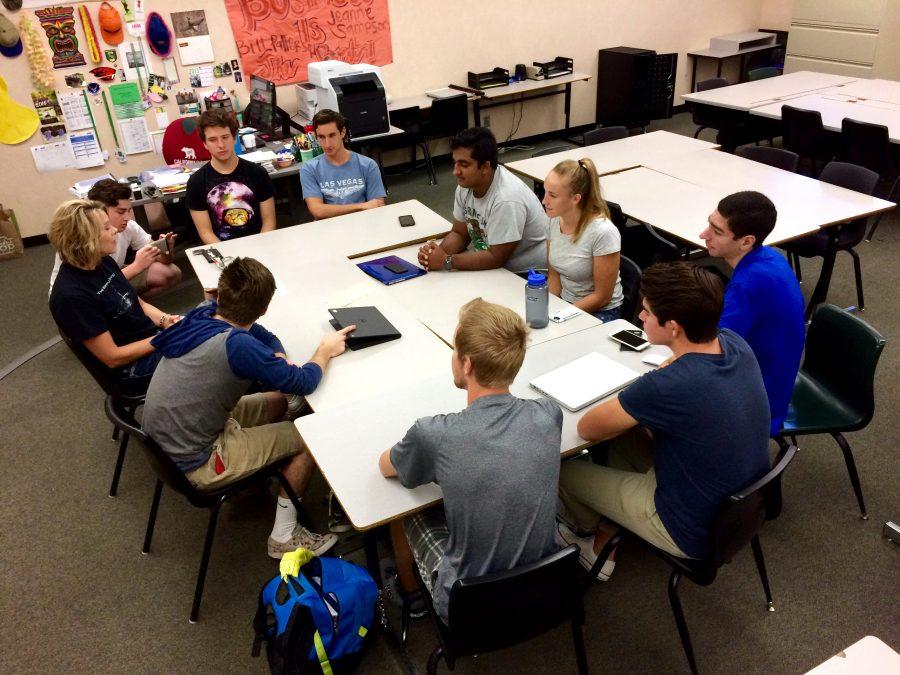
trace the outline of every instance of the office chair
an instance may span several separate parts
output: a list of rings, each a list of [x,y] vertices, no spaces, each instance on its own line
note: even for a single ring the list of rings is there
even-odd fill
[[[162,491],[164,485],[183,495],[193,507],[210,509],[210,514],[195,589],[189,621],[195,623],[198,617],[219,511],[226,500],[241,492],[264,484],[271,478],[276,478],[291,500],[298,513],[302,514],[302,508],[294,492],[276,465],[270,465],[234,482],[206,491],[200,490],[193,485],[165,451],[141,428],[132,415],[120,402],[108,396],[105,407],[108,417],[125,433],[133,435],[139,442],[157,478],[142,550],[142,554],[149,553]]]
[[[630,135],[626,126],[611,126],[598,128],[589,131],[584,134],[584,146],[594,145],[621,139],[626,138]]]
[[[783,438],[788,435],[796,445],[796,436],[828,433],[832,436],[842,451],[849,476],[860,510],[860,518],[864,520],[868,518],[860,482],[851,448],[842,433],[863,430],[873,418],[875,405],[874,381],[877,365],[886,343],[885,338],[859,317],[830,304],[820,305],[812,318],[807,337],[804,358],[797,377],[784,426],[777,436]]]
[[[772,147],[748,145],[737,148],[735,154],[743,158],[787,171],[792,172],[796,172],[799,162],[799,155],[793,152],[779,148]]]
[[[641,325],[637,317],[640,312],[641,304],[640,285],[642,270],[636,263],[627,257],[620,254],[620,280],[623,291],[623,301],[621,307],[621,318],[626,320],[636,325]]]
[[[614,202],[606,201],[607,205],[610,211],[611,220],[620,232],[621,244],[620,253],[636,263],[639,268],[643,269],[657,262],[670,262],[684,258],[683,250],[673,242],[663,237],[649,224],[637,221],[635,226],[627,226],[628,219],[622,211],[620,205]]]
[[[428,117],[421,122],[421,133],[426,146],[428,141],[443,137],[452,136],[468,127],[468,102],[466,94],[462,93],[458,95],[446,98],[436,99],[432,102]],[[436,184],[437,180],[432,167],[432,184]]]
[[[119,383],[119,379],[114,370],[107,367],[94,356],[84,345],[69,338],[63,331],[58,330],[62,340],[77,358],[108,397],[105,409],[107,416],[114,425],[112,440],[119,440],[119,448],[113,476],[108,495],[115,498],[123,466],[127,447],[129,442],[129,435],[126,431],[120,434],[115,419],[109,417],[108,411],[111,400],[133,415],[136,408],[144,403],[145,394],[130,394],[125,392]]]
[[[747,73],[748,77],[748,81],[755,81],[769,78],[781,75],[781,70],[776,67],[769,66],[767,67],[762,67],[751,70]]]
[[[688,628],[678,593],[679,582],[683,576],[701,586],[709,586],[716,578],[719,568],[732,560],[735,555],[749,543],[751,547],[766,599],[768,611],[775,611],[763,553],[758,535],[765,521],[777,518],[781,511],[781,476],[796,454],[797,447],[783,445],[771,470],[748,487],[732,495],[722,504],[711,525],[710,552],[706,557],[699,559],[680,558],[653,546],[623,528],[606,543],[589,573],[584,588],[586,593],[605,562],[624,537],[640,542],[672,567],[668,585],[669,600],[685,654],[692,673],[696,674],[698,670]]]
[[[692,114],[692,120],[698,127],[694,134],[695,140],[704,128],[709,128],[719,130],[722,119],[720,114],[714,107],[701,104],[691,104]],[[729,86],[729,82],[723,78],[717,77],[698,82],[696,86],[696,91],[701,92],[723,87]]]
[[[896,170],[888,128],[885,126],[844,118],[842,123],[840,160],[846,162],[864,167],[878,174],[880,181],[891,182],[891,187],[883,194],[885,199],[892,200],[895,191],[900,180],[900,173]],[[875,219],[866,237],[867,242],[871,240],[881,220],[883,214],[879,214]]]
[[[578,583],[579,548],[573,544],[564,549],[533,563],[510,570],[456,581],[450,591],[447,624],[438,616],[434,608],[431,595],[414,565],[417,581],[437,631],[440,642],[428,659],[427,672],[431,675],[437,672],[438,663],[442,657],[451,671],[460,656],[488,653],[522,643],[557,627],[564,621],[570,620],[578,670],[582,674],[589,672],[581,627],[584,622],[584,611]]]
[[[861,262],[855,248],[862,240],[865,235],[867,218],[863,217],[843,224],[826,228],[779,246],[788,253],[797,276],[801,279],[799,258],[822,257],[823,263],[820,275],[821,282],[816,284],[820,289],[819,297],[811,297],[806,311],[808,319],[817,303],[826,300],[837,252],[842,251],[848,252],[853,260],[857,294],[857,307],[864,311],[864,300],[861,271]],[[865,194],[872,195],[878,180],[878,174],[863,167],[842,162],[830,162],[821,172],[818,180]]]
[[[834,149],[830,140],[826,134],[819,111],[801,109],[784,104],[781,109],[782,113],[782,144],[785,149],[797,153],[801,159],[809,159],[811,163],[811,176],[816,178],[820,161],[826,163],[834,156]]]
[[[406,172],[411,172],[417,168],[417,148],[422,148],[424,163],[428,171],[430,184],[436,184],[436,178],[428,145],[422,132],[421,117],[421,110],[417,105],[390,111],[390,121],[392,125],[403,130],[403,134],[394,134],[372,140],[368,142],[378,150],[378,163],[384,182],[385,174],[382,162],[382,152],[410,148],[410,159]]]

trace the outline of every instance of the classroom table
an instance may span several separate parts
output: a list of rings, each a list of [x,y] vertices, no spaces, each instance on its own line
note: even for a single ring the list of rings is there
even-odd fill
[[[874,101],[882,101],[896,104],[900,104],[900,82],[892,80],[874,78],[856,80],[846,84],[836,86],[822,91],[823,94],[836,93],[861,100]]]
[[[682,155],[702,150],[718,148],[717,144],[683,135],[660,130],[628,137],[614,141],[566,150],[558,153],[505,163],[506,168],[522,177],[541,182],[556,164],[567,159],[576,160],[588,157],[592,160],[601,176],[641,166],[651,159]]]
[[[900,103],[876,100],[865,100],[847,96],[841,89],[834,92],[820,92],[753,108],[749,111],[751,115],[778,120],[782,119],[782,106],[787,105],[806,110],[820,111],[824,128],[837,133],[841,132],[843,119],[848,118],[859,121],[886,126],[891,143],[900,143]]]
[[[717,67],[716,77],[721,77],[723,62],[736,57],[740,57],[739,76],[739,82],[744,82],[746,59],[747,55],[755,53],[769,52],[784,48],[784,44],[772,43],[772,44],[729,50],[725,50],[708,48],[687,52],[687,56],[691,57],[692,61],[691,80],[691,92],[695,89],[698,62],[703,58],[716,61]]]
[[[782,100],[789,99],[839,85],[845,85],[855,81],[856,77],[838,75],[808,71],[800,71],[789,74],[698,92],[683,95],[684,100],[694,103],[726,108],[746,112],[753,108]]]
[[[481,111],[489,109],[494,107],[559,95],[564,95],[565,130],[570,128],[571,90],[572,83],[592,79],[590,74],[577,72],[548,79],[536,80],[527,79],[505,85],[480,89],[481,95],[476,94],[472,100],[473,104],[474,126],[481,126]]]
[[[435,271],[419,277],[389,286],[369,277],[368,287],[376,286],[384,288],[389,296],[396,299],[436,335],[448,345],[453,344],[459,309],[467,302],[476,297],[511,308],[525,319],[524,279],[502,268],[492,270],[470,271]],[[562,323],[550,322],[545,328],[529,330],[528,347],[601,324],[600,320],[588,313],[581,312],[578,316]],[[416,264],[419,245],[414,245],[390,251],[386,254],[396,255],[409,262]],[[549,295],[549,314],[570,307],[568,303],[555,296]],[[361,257],[353,262],[362,262],[382,257],[385,253]]]
[[[386,382],[383,394],[359,400],[347,406],[298,418],[295,425],[350,521],[357,530],[366,531],[436,503],[442,498],[439,486],[431,484],[408,490],[397,481],[382,478],[377,463],[379,455],[400,440],[416,419],[437,414],[458,412],[466,407],[466,393],[454,387],[450,367],[450,350],[446,349],[443,372],[402,387],[392,387]],[[529,347],[522,367],[511,388],[511,393],[522,398],[539,398],[539,393],[527,385],[530,380],[595,350],[641,373],[654,369],[640,361],[648,352],[669,354],[667,348],[657,345],[643,352],[619,351],[619,344],[607,339],[610,333],[633,327],[629,322],[619,319]],[[574,414],[565,409],[560,451],[565,457],[589,445],[576,434],[577,422],[593,405]]]

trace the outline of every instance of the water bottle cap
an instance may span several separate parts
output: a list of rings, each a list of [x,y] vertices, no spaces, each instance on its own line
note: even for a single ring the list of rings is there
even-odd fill
[[[542,285],[546,283],[546,275],[545,275],[530,268],[527,280],[527,284],[530,286],[538,286]]]

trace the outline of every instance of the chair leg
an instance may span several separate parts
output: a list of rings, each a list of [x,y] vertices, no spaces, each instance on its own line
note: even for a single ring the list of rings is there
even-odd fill
[[[429,657],[427,664],[427,671],[428,675],[435,675],[437,672],[437,665],[443,655],[442,647],[439,644],[432,652]]]
[[[695,140],[703,130],[708,127],[704,126],[697,127],[699,128],[695,131],[693,138],[694,136]]]
[[[119,433],[120,431],[118,427],[114,425],[113,427],[112,438],[113,441],[117,441],[119,438]]]
[[[752,538],[751,542],[751,546],[754,558],[767,601],[767,610],[771,612],[775,612],[775,609],[772,597],[763,553],[758,535]]]
[[[850,479],[857,499],[860,511],[860,518],[867,521],[868,517],[864,501],[860,482],[852,452],[848,443],[841,433],[837,432],[831,434],[842,450]]]
[[[854,249],[848,249],[848,253],[852,256],[853,260],[857,294],[857,307],[859,311],[864,311],[864,299],[860,259],[857,253]]]
[[[589,571],[584,585],[582,589],[582,595],[586,594],[588,590],[592,587],[593,582],[605,563],[616,547],[624,537],[624,533],[620,530],[609,539],[599,553],[595,562]]]
[[[837,233],[833,232],[828,246],[828,250],[823,257],[823,261],[819,278],[808,303],[806,313],[806,319],[810,320],[812,314],[818,305],[826,301],[835,263],[836,253],[836,237]]]
[[[688,629],[679,597],[677,591],[678,584],[681,578],[680,573],[674,570],[673,571],[669,581],[668,592],[670,603],[676,623],[681,640],[683,649],[688,660],[691,671],[694,675],[697,675],[698,671]]]
[[[408,633],[411,615],[411,600],[408,594],[404,593],[401,593],[401,633],[400,638],[401,646],[405,648],[407,644]]]
[[[109,491],[109,497],[116,497],[118,485],[123,467],[126,451],[129,439],[129,433],[122,432],[119,444],[119,450],[113,476]]]
[[[158,479],[156,483],[145,535],[144,543],[142,549],[142,554],[147,554],[149,553],[157,515],[163,487],[163,482]]]
[[[579,674],[585,675],[589,672],[586,651],[581,626],[574,616],[571,622],[576,660]]]
[[[437,181],[432,159],[428,145],[428,141],[426,140],[422,142],[423,149],[423,153],[425,157],[426,166],[429,173],[431,185],[436,185]]]
[[[211,508],[210,517],[198,574],[190,617],[190,623],[196,623],[199,614],[199,610],[203,592],[207,570],[219,512],[221,506],[225,500],[220,500],[216,505]]]

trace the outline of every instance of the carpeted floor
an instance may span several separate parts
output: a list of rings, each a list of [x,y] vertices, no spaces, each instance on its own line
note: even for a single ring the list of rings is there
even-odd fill
[[[190,626],[187,619],[207,517],[173,493],[164,492],[151,555],[142,556],[140,550],[154,482],[153,472],[138,452],[128,455],[117,499],[106,497],[116,452],[98,388],[63,345],[55,345],[0,380],[0,574],[3,590],[0,617],[0,672],[264,672],[266,663],[249,657],[257,590],[278,568],[264,553],[274,502],[267,493],[250,494],[227,505],[221,516],[199,623]],[[898,549],[880,536],[883,521],[900,519],[897,422],[898,355],[891,338],[898,333],[897,295],[900,218],[894,212],[885,218],[873,242],[860,244],[867,303],[863,317],[889,339],[876,380],[877,414],[867,430],[850,434],[871,518],[861,522],[840,451],[830,438],[801,438],[801,451],[785,479],[785,509],[780,519],[767,525],[761,536],[778,611],[768,614],[749,550],[742,552],[708,589],[684,582],[681,593],[701,671],[710,672],[803,672],[869,633],[900,649],[897,607]],[[595,586],[587,596],[586,642],[593,672],[686,672],[687,668],[666,596],[667,567],[638,547],[622,549],[613,581]],[[0,316],[4,316],[0,353],[0,370],[57,334],[45,302],[53,253],[49,246],[29,248],[24,258],[0,264]],[[459,672],[575,672],[569,629],[565,626],[526,645],[458,663]],[[439,166],[439,185],[430,187],[425,171],[387,179],[391,201],[416,198],[449,218],[455,184],[446,163]],[[850,257],[840,257],[828,299],[841,307],[856,303]],[[179,261],[189,282],[156,304],[180,312],[200,300],[200,290],[182,254]],[[427,620],[412,625],[408,656],[422,670],[436,638]],[[397,666],[383,643],[374,643],[363,664],[364,673],[396,672]],[[326,513],[319,481],[305,501],[314,519],[322,526]],[[688,115],[682,115],[654,126],[687,133],[694,131]],[[820,261],[804,261],[805,293],[810,294]],[[500,161],[528,156],[536,147],[504,153]],[[358,546],[358,537],[350,537],[341,548]]]

